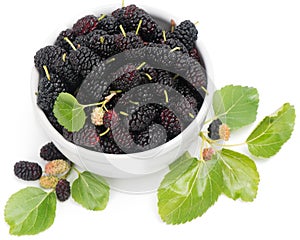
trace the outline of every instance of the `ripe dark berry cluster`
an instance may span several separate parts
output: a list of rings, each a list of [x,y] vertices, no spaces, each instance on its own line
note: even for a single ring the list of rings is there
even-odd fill
[[[69,198],[71,194],[70,183],[65,179],[60,179],[56,185],[55,189],[57,198],[60,201],[65,201]]]
[[[62,159],[66,160],[67,159],[56,147],[53,143],[54,142],[50,142],[43,146],[40,150],[40,157],[47,161],[51,161],[57,159]]]
[[[15,163],[14,168],[14,172],[17,177],[21,179],[26,181],[30,181],[39,180],[40,186],[45,189],[52,189],[56,191],[56,196],[59,201],[64,201],[69,198],[71,193],[70,188],[70,183],[66,179],[71,169],[72,164],[58,149],[53,143],[54,142],[49,142],[43,146],[40,150],[40,157],[49,162],[44,166],[44,171],[38,163],[26,161],[20,161]]]
[[[134,4],[114,10],[111,14],[103,14],[99,16],[89,15],[79,19],[72,27],[60,32],[53,46],[48,46],[39,50],[34,59],[35,65],[40,74],[39,87],[37,95],[37,104],[44,111],[50,122],[66,139],[79,146],[93,150],[112,154],[133,153],[151,149],[171,140],[181,133],[194,119],[202,106],[206,92],[207,82],[206,73],[201,54],[197,49],[195,42],[199,35],[194,23],[187,20],[177,25],[173,21],[170,27],[161,26],[156,19],[144,10]],[[94,103],[105,102],[102,108],[89,107],[85,108],[88,118],[83,128],[76,132],[70,132],[58,123],[53,113],[53,106],[57,97],[62,91],[72,94],[81,104],[90,105]],[[42,149],[41,156],[47,160],[59,159],[66,159],[50,144]],[[61,189],[67,189],[67,184],[62,183]]]
[[[14,172],[17,177],[24,180],[28,181],[37,180],[41,177],[42,173],[42,169],[40,165],[37,163],[30,162],[26,161],[18,161],[14,166]]]

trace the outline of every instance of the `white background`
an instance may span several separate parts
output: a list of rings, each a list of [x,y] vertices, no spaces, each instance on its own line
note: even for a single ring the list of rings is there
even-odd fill
[[[38,156],[40,147],[49,140],[33,117],[30,89],[30,76],[35,52],[46,44],[50,35],[57,34],[70,22],[97,9],[100,14],[101,6],[113,3],[116,7],[121,5],[121,1],[66,1],[58,0],[46,1],[18,1],[1,1],[0,14],[1,48],[0,55],[1,63],[0,80],[1,116],[0,120],[1,162],[0,181],[1,185],[0,196],[0,239],[39,239],[45,240],[64,237],[98,239],[229,239],[290,239],[300,239],[299,227],[300,205],[300,182],[299,137],[299,120],[291,140],[283,148],[281,152],[270,160],[258,160],[258,167],[261,178],[257,199],[252,203],[245,203],[221,197],[215,205],[204,216],[184,225],[176,226],[168,226],[161,221],[157,213],[156,194],[140,195],[129,195],[112,191],[107,209],[101,212],[87,211],[72,200],[64,203],[58,203],[55,222],[51,228],[37,236],[17,238],[8,234],[9,229],[4,221],[3,212],[6,201],[11,194],[28,185],[32,185],[19,180],[13,175],[13,166],[16,161],[21,160],[41,161]],[[214,69],[214,81],[218,88],[231,83],[257,87],[260,93],[260,104],[258,119],[262,119],[265,115],[273,112],[285,102],[292,102],[299,114],[299,88],[295,84],[300,82],[300,61],[299,0],[258,0],[244,1],[238,0],[180,1],[136,0],[135,4],[144,4],[170,12],[174,15],[200,22],[198,26],[199,36],[205,46]]]

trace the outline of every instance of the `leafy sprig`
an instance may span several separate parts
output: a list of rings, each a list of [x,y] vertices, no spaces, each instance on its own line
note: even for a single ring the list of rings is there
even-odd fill
[[[53,224],[56,213],[57,198],[55,194],[55,188],[47,191],[37,187],[27,187],[17,192],[10,197],[6,204],[4,213],[6,221],[10,227],[10,234],[19,236],[24,235],[34,235],[46,230]],[[105,209],[109,198],[109,193],[110,189],[109,186],[103,178],[95,174],[85,171],[82,173],[72,166],[71,170],[75,170],[78,174],[78,178],[73,183],[71,188],[72,194],[72,198],[78,203],[87,209],[96,211]],[[67,177],[70,172],[68,172],[63,178]]]
[[[243,201],[250,202],[256,198],[260,177],[255,163],[249,156],[226,148],[233,147],[247,144],[250,154],[256,157],[268,158],[275,155],[281,148],[286,141],[290,138],[294,128],[295,120],[295,110],[293,106],[286,102],[278,111],[273,114],[264,118],[262,122],[258,125],[244,142],[237,144],[224,144],[222,139],[218,140],[211,140],[204,131],[199,134],[202,140],[202,144],[199,159],[192,157],[187,152],[174,163],[170,165],[170,171],[164,178],[158,190],[158,203],[159,213],[163,221],[169,224],[180,224],[192,220],[206,212],[217,200],[222,193],[226,196],[234,200],[239,199]],[[219,119],[233,130],[236,130],[252,123],[256,120],[259,99],[257,90],[253,88],[229,85],[214,93],[213,101],[213,105],[215,116],[212,120],[209,120],[205,123],[209,124],[214,120]],[[210,160],[203,158],[204,146],[208,146],[215,152]]]
[[[94,103],[86,105],[80,104],[74,96],[68,93],[64,92],[60,93],[55,102],[53,110],[54,115],[56,118],[59,124],[61,125],[69,131],[74,132],[78,131],[83,128],[84,125],[87,117],[85,112],[84,109],[88,107],[101,106],[105,111],[106,109],[105,105],[111,100],[112,96],[113,98],[116,94],[117,93],[112,91],[110,95],[106,97],[104,101],[98,103]]]

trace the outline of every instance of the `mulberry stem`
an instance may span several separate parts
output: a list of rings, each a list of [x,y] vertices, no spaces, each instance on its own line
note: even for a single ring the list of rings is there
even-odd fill
[[[98,21],[100,21],[106,17],[105,13],[104,15],[103,13],[102,16],[98,18]]]
[[[74,166],[73,169],[77,172],[78,176],[82,173],[76,168]]]
[[[96,106],[102,105],[107,101],[103,101],[103,102],[96,103],[84,105],[82,105],[84,108]]]
[[[122,33],[125,38],[127,37],[126,33],[122,25],[119,26],[119,27]]]
[[[71,166],[68,172],[59,179],[65,179],[69,176],[71,172],[74,167],[72,163]]]
[[[138,35],[140,29],[142,24],[143,20],[140,20],[136,31],[136,35]]]
[[[165,100],[166,103],[169,103],[169,99],[168,94],[166,90],[164,90]]]
[[[70,41],[68,37],[64,37],[64,39],[71,47],[75,52],[77,50],[73,43]]]
[[[166,31],[164,31],[166,30],[162,31],[164,42],[168,41],[167,40],[166,35]]]
[[[180,47],[176,47],[169,52],[172,53],[176,51],[180,51],[182,49]]]
[[[120,114],[127,117],[129,116],[129,114],[125,112],[121,111]]]
[[[207,89],[202,86],[201,85],[201,89],[207,94],[205,95],[209,95],[209,93]]]
[[[66,62],[66,58],[67,54],[65,52],[62,57],[63,62]]]
[[[137,70],[139,70],[143,68],[146,64],[146,62],[144,62],[140,64],[136,69]]]
[[[176,23],[172,18],[171,23],[171,32],[173,33],[175,29]]]
[[[147,75],[147,78],[151,81],[153,79],[150,74],[146,73],[144,73],[146,77]]]
[[[51,80],[50,75],[48,69],[46,65],[43,65],[43,68],[45,72],[46,76],[49,81]]]
[[[105,131],[99,135],[101,137],[107,134],[110,130],[110,128],[107,128],[106,131]]]
[[[196,117],[191,113],[189,113],[189,116],[194,119]]]
[[[205,141],[205,137],[203,134],[202,136],[200,132],[200,136],[202,140],[200,150],[200,161],[204,161],[203,156],[203,150],[205,145],[206,139]]]
[[[219,141],[215,141],[210,139],[205,136],[203,132],[200,132],[199,136],[205,141],[211,145],[213,145],[221,147],[234,147],[241,146],[246,144],[246,142],[235,144],[221,144],[217,142]]]

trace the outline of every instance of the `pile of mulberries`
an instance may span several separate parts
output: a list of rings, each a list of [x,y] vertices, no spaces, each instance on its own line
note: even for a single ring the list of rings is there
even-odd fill
[[[207,77],[202,57],[195,43],[198,37],[198,32],[194,24],[188,20],[178,24],[165,22],[163,27],[154,17],[134,4],[114,10],[111,14],[89,15],[81,18],[69,28],[60,32],[53,45],[44,47],[37,52],[34,58],[34,63],[40,75],[37,96],[37,103],[56,130],[62,134],[65,139],[77,145],[92,150],[112,154],[134,153],[152,149],[178,136],[196,117],[203,103],[205,97],[207,85]],[[71,94],[82,104],[88,105],[104,101],[103,109],[92,107],[85,108],[87,119],[84,127],[79,132],[69,132],[59,124],[53,113],[53,107],[57,97],[63,91]],[[66,159],[54,147],[52,143],[41,149],[41,156],[47,160],[60,159]],[[57,189],[63,189],[68,188],[68,184],[59,181]],[[64,194],[58,195],[64,200]],[[22,178],[24,173],[18,173]]]
[[[45,189],[51,189],[55,190],[57,199],[62,202],[67,200],[71,196],[70,182],[66,179],[70,172],[72,166],[72,162],[67,159],[58,149],[53,142],[49,142],[43,146],[40,150],[40,157],[46,161],[47,161],[46,165],[42,168],[39,163],[27,161],[19,161],[14,164],[14,170],[15,176],[23,180],[28,181],[34,181],[39,180],[40,186]]]

